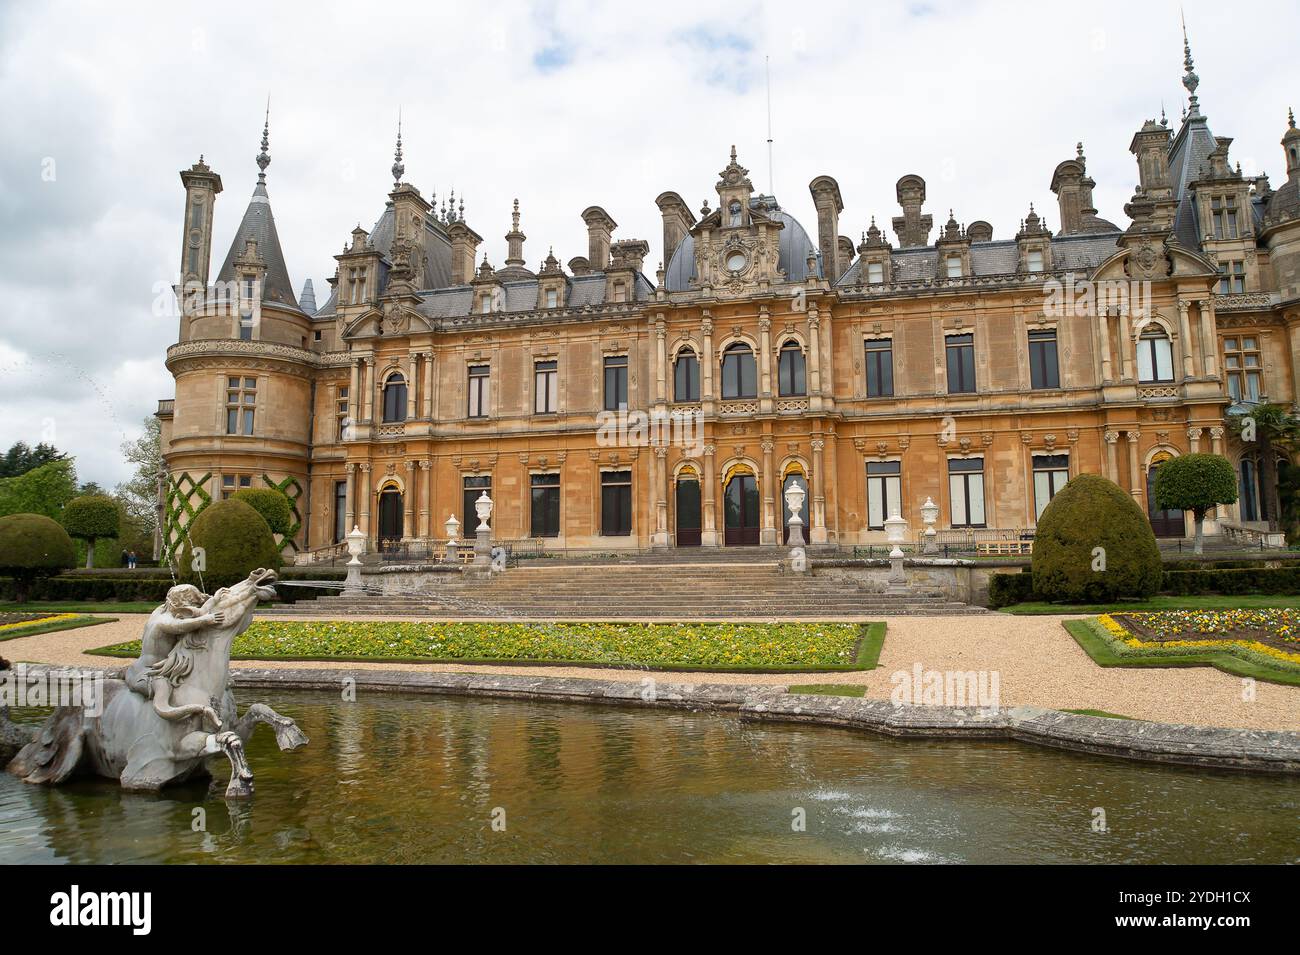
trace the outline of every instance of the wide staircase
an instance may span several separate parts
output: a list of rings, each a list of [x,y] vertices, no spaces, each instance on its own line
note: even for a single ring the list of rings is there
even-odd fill
[[[476,577],[432,582],[427,591],[398,594],[350,596],[333,595],[274,608],[268,612],[279,615],[426,615],[462,618],[585,619],[839,618],[905,614],[982,614],[986,610],[951,600],[938,590],[914,590],[901,594],[877,593],[845,578],[788,572],[776,561],[662,562],[640,559],[631,561],[529,562],[488,578]]]

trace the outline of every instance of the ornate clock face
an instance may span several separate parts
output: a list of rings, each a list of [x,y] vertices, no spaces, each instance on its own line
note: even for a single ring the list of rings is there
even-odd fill
[[[727,254],[725,264],[728,271],[735,272],[740,272],[747,266],[748,259],[744,251],[736,250]]]

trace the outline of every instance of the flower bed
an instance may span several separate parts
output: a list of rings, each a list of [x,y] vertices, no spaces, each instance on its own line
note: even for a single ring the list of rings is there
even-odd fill
[[[1105,644],[1101,649],[1116,665],[1147,665],[1210,664],[1232,672],[1267,678],[1269,671],[1288,677],[1283,682],[1294,682],[1300,675],[1300,613],[1287,609],[1164,611],[1145,613],[1103,614],[1090,623],[1090,631]],[[1224,663],[1229,656],[1250,664],[1251,672]],[[1099,662],[1105,663],[1086,643],[1084,647]],[[1081,633],[1067,623],[1067,629],[1079,639]]]
[[[8,636],[13,631],[24,628],[75,618],[78,614],[68,613],[14,613],[6,612],[0,614],[0,634]]]
[[[27,613],[5,612],[0,614],[0,641],[62,630],[73,629],[109,621],[114,618],[94,617],[79,613],[63,612],[37,612]]]
[[[854,670],[874,668],[884,634],[884,624],[816,623],[735,624],[721,623],[651,624],[646,623],[326,621],[258,621],[233,643],[232,656],[237,659],[361,660],[378,659],[417,662],[577,663],[607,666],[715,670]],[[92,652],[115,656],[133,656],[139,653],[138,640]]]

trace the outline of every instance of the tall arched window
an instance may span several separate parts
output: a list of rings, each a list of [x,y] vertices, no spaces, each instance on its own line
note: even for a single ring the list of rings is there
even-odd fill
[[[1152,327],[1143,332],[1137,343],[1137,362],[1139,382],[1145,383],[1174,381],[1171,342],[1161,327]]]
[[[722,361],[722,399],[753,398],[757,396],[757,379],[755,359],[752,351],[746,343],[736,342],[726,348]]]
[[[394,372],[385,382],[383,389],[383,422],[401,422],[406,420],[408,392],[406,382],[403,375],[399,372]]]
[[[674,400],[678,402],[691,402],[700,400],[699,361],[693,349],[688,347],[680,350],[677,354],[674,364]]]
[[[778,366],[779,376],[779,396],[801,396],[806,394],[805,358],[802,349],[797,341],[787,340],[780,349]]]

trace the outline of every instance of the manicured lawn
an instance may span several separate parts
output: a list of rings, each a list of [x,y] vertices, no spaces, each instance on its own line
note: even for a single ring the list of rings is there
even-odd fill
[[[35,601],[21,604],[11,601],[0,601],[0,612],[37,612],[91,614],[100,613],[151,613],[159,606],[159,602],[133,601],[82,602],[76,601],[50,602],[39,602]]]
[[[1226,596],[1204,595],[1182,596],[1158,596],[1140,601],[1124,601],[1108,604],[1063,604],[1040,602],[1027,602],[1000,608],[1000,612],[1017,615],[1072,614],[1095,614],[1115,612],[1196,609],[1278,608],[1300,608],[1300,595],[1248,595]]]
[[[805,685],[792,685],[788,687],[788,692],[792,694],[842,696],[860,698],[865,696],[866,686],[847,684],[807,684]]]
[[[0,641],[32,636],[44,633],[73,629],[111,622],[117,618],[89,616],[81,614],[59,613],[46,613],[30,621],[0,624]]]
[[[259,620],[234,642],[232,658],[244,660],[303,660],[547,664],[678,670],[760,672],[872,670],[877,664],[885,633],[885,623],[673,624],[531,622],[285,621]],[[138,640],[89,652],[131,658],[139,653]]]
[[[1139,640],[1116,629],[1117,624],[1103,624],[1104,617],[1090,620],[1063,621],[1064,627],[1097,665],[1105,667],[1166,667],[1211,666],[1231,674],[1279,684],[1300,686],[1300,663],[1291,663],[1274,655],[1276,651],[1254,645],[1247,641],[1181,641],[1182,645],[1162,646]]]

